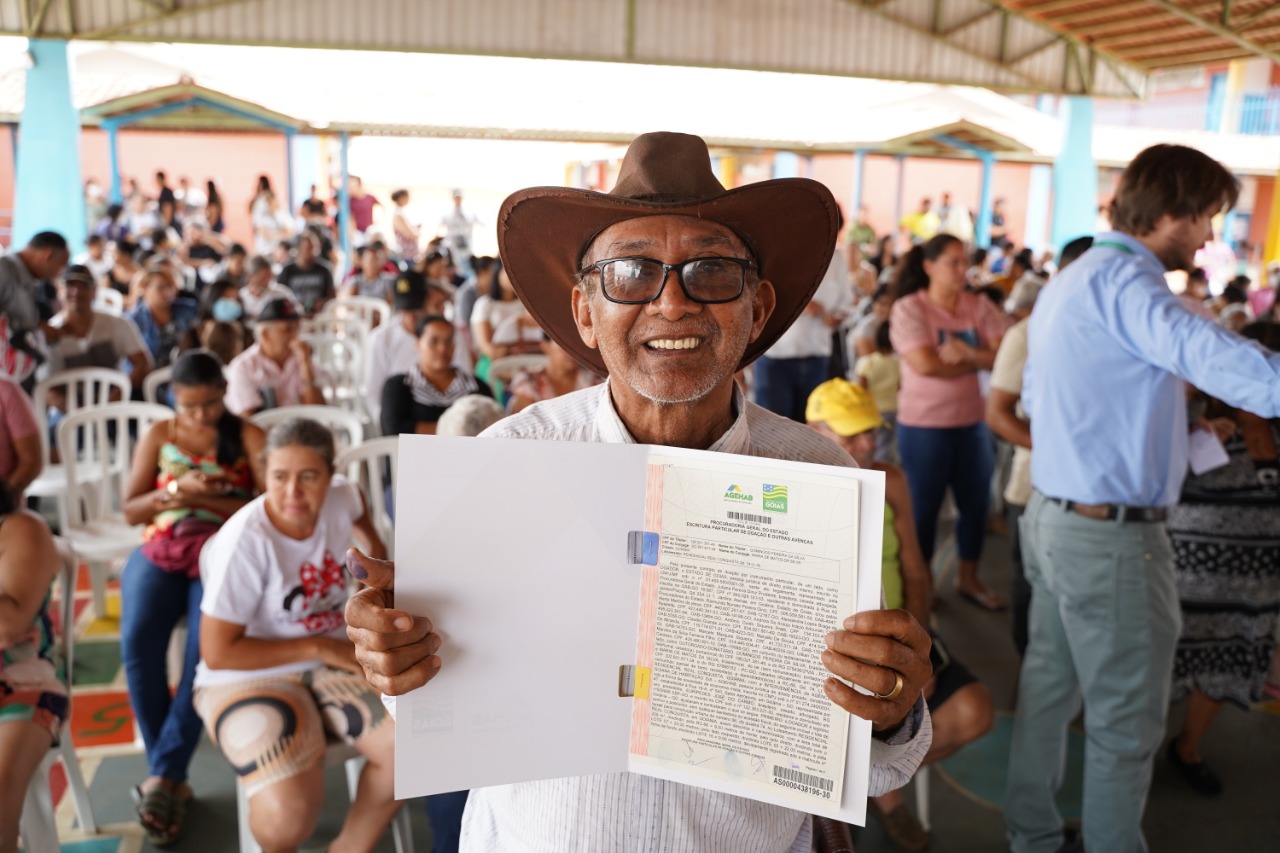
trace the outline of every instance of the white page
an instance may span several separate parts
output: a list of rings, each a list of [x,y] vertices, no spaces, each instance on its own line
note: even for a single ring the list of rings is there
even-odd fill
[[[429,684],[397,700],[396,798],[538,779],[625,771],[632,702],[618,697],[618,668],[634,658],[640,571],[626,560],[627,533],[642,522],[647,446],[401,435],[396,508],[397,608],[431,617],[443,639],[441,671]]]

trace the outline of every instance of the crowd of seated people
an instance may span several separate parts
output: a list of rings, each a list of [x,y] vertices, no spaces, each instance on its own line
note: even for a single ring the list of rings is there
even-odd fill
[[[187,773],[202,728],[242,775],[251,802],[250,827],[265,850],[291,849],[310,837],[318,821],[324,740],[345,739],[369,759],[338,844],[367,849],[397,811],[390,782],[391,729],[360,675],[340,622],[346,593],[340,560],[353,541],[374,557],[385,553],[360,488],[335,470],[335,437],[319,422],[296,418],[265,432],[251,420],[261,412],[300,405],[345,407],[363,419],[366,435],[476,435],[504,416],[602,382],[545,333],[520,301],[499,258],[466,254],[464,270],[441,239],[425,242],[399,192],[388,242],[366,227],[352,258],[341,255],[331,204],[312,194],[294,215],[263,179],[248,210],[254,236],[251,247],[229,240],[217,186],[171,188],[159,173],[155,198],[140,190],[101,211],[73,264],[66,239],[47,232],[0,261],[0,302],[10,298],[8,280],[39,282],[39,313],[5,309],[0,334],[0,688],[19,675],[38,685],[0,697],[0,850],[15,829],[26,779],[59,731],[66,697],[48,636],[48,592],[56,565],[49,528],[22,503],[42,464],[40,435],[69,408],[63,386],[47,382],[46,411],[33,410],[32,384],[85,366],[120,371],[137,400],[151,371],[169,367],[167,402],[175,413],[142,434],[121,506],[140,539],[122,574],[121,646],[129,693],[149,768],[134,790],[139,822],[152,844],[169,844],[181,837],[194,791]],[[985,611],[1012,610],[1015,649],[1025,650],[1029,599],[1016,533],[1029,490],[1030,431],[1019,402],[1028,320],[1039,294],[1088,244],[1052,261],[1010,241],[990,252],[972,247],[972,234],[878,238],[862,218],[833,268],[842,289],[824,381],[808,393],[807,421],[858,462],[886,474],[884,585],[886,606],[904,608],[929,627],[935,602],[933,561],[947,492],[957,509],[954,593]],[[1227,470],[1191,479],[1169,521],[1186,612],[1173,687],[1191,709],[1167,756],[1194,789],[1211,796],[1225,787],[1201,755],[1201,742],[1224,702],[1245,706],[1267,691],[1280,696],[1271,659],[1280,598],[1275,425],[1193,390],[1195,421],[1216,432],[1231,460]],[[933,763],[981,737],[992,724],[992,695],[935,632],[935,680],[926,691],[934,728]],[[1275,350],[1277,269],[1262,287],[1240,277],[1211,284],[1203,270],[1192,270],[1181,298],[1187,308]],[[978,579],[984,545],[1001,512],[1008,512],[1015,577],[1007,598]],[[930,838],[897,792],[876,799],[871,810],[901,849],[922,850]],[[358,351],[354,393],[344,398],[327,361],[334,334]],[[1206,536],[1258,571],[1246,594],[1205,555]],[[176,692],[170,693],[164,649],[183,617],[189,632]],[[1267,611],[1250,622],[1247,651],[1217,640],[1245,604]],[[387,319],[360,325],[341,312],[353,299],[385,302]],[[467,796],[463,792],[430,808],[446,840]],[[274,727],[259,727],[265,705],[288,710]],[[336,702],[350,714],[320,713]]]

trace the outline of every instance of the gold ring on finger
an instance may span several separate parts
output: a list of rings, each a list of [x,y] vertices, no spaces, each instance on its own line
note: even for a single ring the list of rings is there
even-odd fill
[[[894,671],[894,675],[896,680],[893,689],[889,692],[884,694],[874,693],[875,698],[887,701],[893,701],[901,694],[904,684],[904,680],[901,673]]]

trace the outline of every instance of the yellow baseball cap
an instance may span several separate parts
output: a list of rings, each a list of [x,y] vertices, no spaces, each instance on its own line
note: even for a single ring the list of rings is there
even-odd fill
[[[883,425],[883,421],[874,399],[869,391],[844,379],[836,378],[822,383],[809,396],[806,409],[806,421],[810,423],[823,422],[840,435],[849,437]]]

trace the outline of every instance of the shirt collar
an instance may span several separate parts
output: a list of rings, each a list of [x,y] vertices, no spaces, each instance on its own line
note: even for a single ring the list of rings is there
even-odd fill
[[[735,381],[732,402],[736,415],[729,429],[712,443],[708,450],[743,455],[749,455],[750,435],[745,397]],[[611,377],[600,385],[600,399],[595,418],[595,430],[599,440],[608,443],[636,443],[618,414],[612,402],[610,390]]]
[[[1095,244],[1106,242],[1119,243],[1127,246],[1133,251],[1134,255],[1154,265],[1163,274],[1165,270],[1164,264],[1160,260],[1147,246],[1129,234],[1116,231],[1100,232],[1095,239]]]

